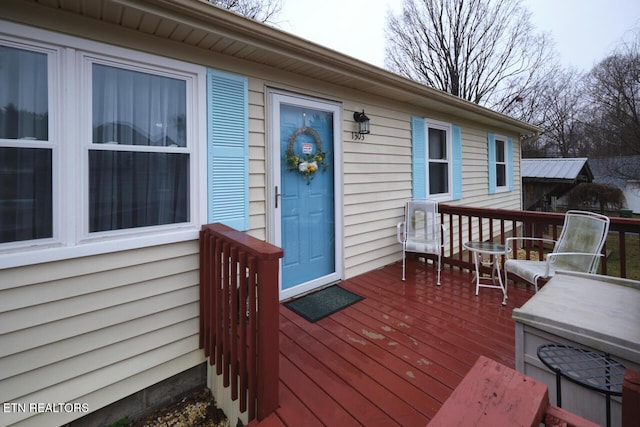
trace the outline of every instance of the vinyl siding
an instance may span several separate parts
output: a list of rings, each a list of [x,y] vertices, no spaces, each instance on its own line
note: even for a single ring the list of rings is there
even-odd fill
[[[488,171],[487,148],[487,137],[488,129],[477,126],[462,125],[462,140],[463,196],[463,200],[450,204],[461,204],[489,208],[494,207],[504,209],[521,209],[520,190],[520,147],[517,143],[517,135],[509,135],[514,141],[514,157],[513,161],[514,171],[514,191],[488,194]]]
[[[514,172],[514,191],[498,192],[494,194],[489,194],[489,187],[487,145],[487,135],[490,130],[481,126],[468,124],[462,125],[462,140],[463,198],[459,201],[451,202],[452,205],[464,205],[485,208],[492,208],[521,210],[520,183],[520,146],[515,144],[518,139],[516,135],[510,135],[514,142],[514,156],[513,160]],[[484,240],[489,239],[489,222],[484,221],[482,235]],[[478,239],[480,235],[476,225],[474,233],[469,240]],[[464,232],[469,228],[467,219],[463,218],[462,225]],[[494,221],[494,233],[500,232],[499,221]],[[454,236],[459,231],[457,222],[453,224]],[[457,242],[454,242],[453,252],[458,252],[461,248],[457,247]],[[506,224],[507,229],[504,231],[509,231],[510,224]]]
[[[196,240],[178,243],[0,270],[0,401],[5,402],[87,402],[92,411],[203,362],[204,358],[198,347],[198,245]],[[271,202],[267,200],[269,193],[266,95],[268,87],[335,101],[342,104],[342,146],[343,194],[344,277],[348,278],[399,260],[402,253],[396,239],[396,223],[402,220],[404,202],[411,198],[411,116],[428,117],[460,126],[462,135],[463,198],[450,204],[520,209],[519,143],[516,135],[506,135],[514,139],[514,192],[488,195],[486,132],[506,132],[459,120],[434,111],[418,111],[395,101],[315,81],[297,74],[287,73],[265,66],[225,57],[171,41],[159,43],[157,38],[101,24],[97,26],[67,25],[67,31],[119,45],[248,76],[249,90],[249,234],[267,240]],[[24,421],[24,425],[62,424],[83,414],[51,415],[28,418],[28,414],[3,414],[3,422]],[[363,141],[352,141],[351,131],[355,129],[352,113],[363,109],[371,119],[371,134]],[[46,12],[28,18],[47,27]],[[160,33],[172,30],[157,28]]]
[[[404,202],[411,198],[411,148],[410,115],[401,105],[385,104],[383,100],[369,99],[365,102],[355,99],[351,99],[344,102],[345,113],[343,126],[346,131],[344,137],[344,201],[345,257],[346,277],[351,277],[396,261],[399,257],[399,246],[396,240],[396,225],[402,215]],[[364,141],[351,141],[351,130],[355,128],[352,116],[353,112],[364,108],[371,121],[371,134],[366,136]]]
[[[267,148],[266,115],[265,101],[267,88],[275,88],[336,101],[342,103],[342,136],[344,232],[345,279],[396,261],[399,257],[399,246],[396,241],[395,226],[401,220],[403,203],[411,197],[411,152],[410,123],[411,111],[403,105],[395,105],[387,99],[363,98],[360,93],[310,81],[302,77],[252,65],[239,70],[231,67],[230,71],[243,73],[249,76],[250,122],[250,235],[266,240],[269,208],[267,181],[268,163],[266,159]],[[364,109],[371,120],[372,133],[366,136],[364,141],[353,141],[351,133],[355,128],[352,112]]]
[[[262,240],[266,240],[267,216],[266,196],[267,192],[267,178],[265,132],[266,125],[265,120],[265,104],[264,85],[263,81],[250,78],[249,83],[249,208],[250,216],[249,220],[250,232],[253,236]]]
[[[345,279],[400,259],[399,245],[395,243],[395,229],[388,230],[389,223],[401,221],[403,202],[411,198],[411,115],[426,117],[460,126],[462,135],[462,199],[447,203],[485,207],[520,208],[519,147],[517,135],[511,135],[504,131],[462,121],[437,111],[417,110],[387,98],[377,97],[322,82],[262,65],[229,58],[172,42],[158,43],[152,38],[145,36],[123,39],[120,30],[112,32],[104,27],[100,33],[91,33],[91,36],[106,42],[116,40],[119,45],[247,76],[249,81],[249,234],[266,241],[269,216],[268,184],[266,88],[275,88],[305,95],[340,102],[343,110],[342,133]],[[489,131],[513,137],[515,164],[514,172],[515,184],[513,192],[495,194],[490,197],[487,193],[488,186],[486,136]],[[356,128],[351,115],[364,108],[371,120],[371,134],[363,141],[352,141],[350,132]],[[359,236],[362,225],[367,225],[371,231]],[[368,256],[356,255],[368,251]]]
[[[345,279],[398,260],[398,251],[395,242],[395,226],[402,214],[402,205],[411,195],[410,140],[409,113],[389,109],[381,99],[365,103],[358,99],[358,94],[327,85],[312,83],[299,76],[286,74],[269,69],[252,66],[237,70],[232,68],[232,72],[242,72],[249,76],[250,122],[250,234],[261,239],[267,239],[268,208],[271,204],[267,200],[267,144],[265,99],[267,88],[277,88],[310,96],[316,96],[341,102],[343,107],[342,138],[344,225],[345,260]],[[350,132],[356,127],[352,117],[354,111],[360,111],[364,108],[372,122],[372,134],[366,136],[365,141],[352,141]]]
[[[175,244],[3,270],[0,275],[0,401],[5,402],[75,402],[88,403],[91,412],[139,390],[203,362],[204,358],[198,347],[198,243],[193,241]],[[23,422],[27,425],[58,425],[79,417],[81,413],[39,415],[13,412],[3,415],[3,423]]]

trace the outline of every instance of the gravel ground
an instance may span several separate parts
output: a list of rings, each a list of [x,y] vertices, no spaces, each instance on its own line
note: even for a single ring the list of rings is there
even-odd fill
[[[194,392],[185,397],[179,402],[167,407],[159,409],[145,418],[132,424],[131,427],[229,427],[230,424],[224,413],[216,407],[214,399],[209,390],[205,388]]]
[[[522,260],[526,260],[526,251],[523,249],[518,249],[517,254],[517,259]],[[531,250],[530,253],[529,259],[532,260],[537,261],[538,259],[538,252],[534,250]]]

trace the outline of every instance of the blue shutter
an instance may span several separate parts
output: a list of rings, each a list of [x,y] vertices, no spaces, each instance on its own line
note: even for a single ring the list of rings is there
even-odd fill
[[[496,190],[496,164],[495,141],[495,136],[493,133],[489,133],[488,136],[488,194],[495,194]]]
[[[459,126],[452,125],[452,191],[452,196],[453,200],[458,200],[462,198],[462,147],[461,130]]]
[[[427,194],[426,153],[426,128],[424,118],[416,117],[412,117],[412,195],[413,199],[427,199]]]
[[[513,146],[513,142],[511,138],[507,138],[507,168],[508,190],[513,192],[514,186],[514,177]]]
[[[249,228],[248,147],[248,82],[246,77],[209,69],[207,75],[207,102],[208,106],[207,117],[208,138],[207,145],[207,187],[208,223],[220,222],[243,232]]]

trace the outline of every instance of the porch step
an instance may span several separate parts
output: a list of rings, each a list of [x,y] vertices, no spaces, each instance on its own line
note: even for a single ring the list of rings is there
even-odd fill
[[[550,407],[546,384],[526,376],[491,359],[480,356],[475,364],[429,423],[428,427],[469,426],[539,426],[543,420],[551,426],[567,426],[594,427],[598,425],[554,406]]]

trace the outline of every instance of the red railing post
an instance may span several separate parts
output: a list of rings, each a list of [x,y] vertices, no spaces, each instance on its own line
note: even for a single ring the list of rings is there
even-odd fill
[[[204,349],[210,363],[216,365],[216,375],[222,375],[223,385],[230,388],[232,401],[240,400],[239,405],[242,412],[248,409],[248,420],[263,419],[279,407],[279,304],[278,298],[279,260],[284,254],[281,249],[221,224],[203,225],[200,238],[200,348]]]
[[[259,259],[258,264],[258,271],[263,280],[258,288],[258,325],[262,326],[271,325],[267,327],[261,327],[258,336],[258,373],[259,380],[257,391],[257,417],[260,421],[278,408],[279,383],[279,329],[278,325],[279,313],[278,288],[279,266],[278,259]]]

